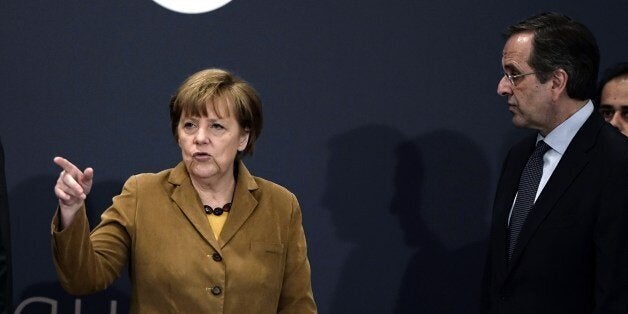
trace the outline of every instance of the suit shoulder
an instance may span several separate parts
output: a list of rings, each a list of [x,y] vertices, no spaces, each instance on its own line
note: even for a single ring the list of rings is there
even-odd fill
[[[296,199],[296,196],[289,190],[283,186],[263,178],[254,176],[253,177],[259,188],[260,193],[269,194],[273,196],[273,198],[280,198],[288,200]]]
[[[601,129],[600,132],[599,140],[603,150],[609,158],[617,160],[621,162],[628,162],[628,137],[625,136],[616,129],[606,123]]]
[[[126,181],[128,182],[134,180],[139,184],[143,185],[150,184],[158,184],[163,182],[167,182],[173,169],[174,168],[169,168],[171,169],[166,169],[159,172],[153,173],[139,173],[132,176]]]

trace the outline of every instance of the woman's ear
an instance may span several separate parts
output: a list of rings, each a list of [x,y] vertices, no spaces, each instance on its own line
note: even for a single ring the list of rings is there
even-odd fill
[[[239,151],[241,152],[245,150],[248,144],[249,137],[250,133],[250,129],[249,128],[245,128],[240,135],[239,141],[238,150]]]

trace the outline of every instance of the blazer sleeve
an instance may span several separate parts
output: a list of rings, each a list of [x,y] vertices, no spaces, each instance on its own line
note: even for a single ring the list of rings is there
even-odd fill
[[[304,230],[302,224],[302,215],[299,203],[294,195],[292,195],[292,212],[289,229],[289,237],[286,258],[286,265],[283,282],[282,289],[277,312],[282,314],[293,313],[297,314],[308,313],[317,313],[316,305],[313,296],[311,285],[311,274],[310,265],[307,256],[307,248]]]
[[[125,184],[121,194],[113,198],[113,204],[101,216],[101,221],[90,235],[85,206],[80,209],[72,223],[60,232],[60,214],[58,209],[53,218],[51,229],[52,237],[52,251],[55,265],[61,286],[70,294],[88,294],[106,289],[120,274],[130,255],[130,248],[132,244],[132,238],[137,200],[136,195],[136,177],[131,177]]]

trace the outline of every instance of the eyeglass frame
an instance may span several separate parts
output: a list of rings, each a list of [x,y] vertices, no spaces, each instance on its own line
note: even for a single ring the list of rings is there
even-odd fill
[[[538,72],[533,72],[518,74],[514,75],[508,74],[508,73],[504,71],[504,75],[512,86],[516,86],[515,79],[517,79],[521,77],[526,77],[524,76],[540,73]]]

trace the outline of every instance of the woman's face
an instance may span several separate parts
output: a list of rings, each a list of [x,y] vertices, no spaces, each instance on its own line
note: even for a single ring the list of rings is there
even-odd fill
[[[223,117],[219,118],[212,103],[206,104],[207,116],[192,116],[183,111],[177,128],[178,138],[178,143],[182,153],[182,158],[193,181],[201,183],[213,183],[233,176],[234,161],[238,151],[243,151],[247,145],[249,132],[241,128],[233,113],[225,114],[230,110],[225,100],[218,100],[217,107]]]

